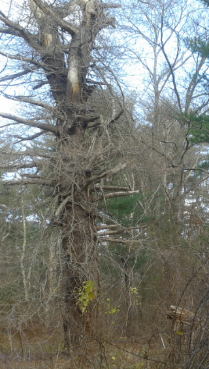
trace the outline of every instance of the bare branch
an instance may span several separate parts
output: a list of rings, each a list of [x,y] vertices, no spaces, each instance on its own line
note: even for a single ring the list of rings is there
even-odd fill
[[[194,92],[195,89],[199,81],[198,80],[198,75],[205,62],[207,59],[206,57],[202,57],[200,61],[198,67],[197,65],[196,71],[192,78],[191,79],[190,83],[187,89],[186,98],[185,111],[188,112],[189,107],[191,103]]]
[[[179,168],[183,170],[184,171],[200,171],[209,175],[209,172],[202,168],[182,167],[183,166],[173,164],[173,165],[170,166],[173,168]]]
[[[71,196],[67,196],[65,200],[62,202],[58,208],[55,213],[55,216],[58,217],[59,215],[63,210],[68,201],[71,199]]]
[[[105,177],[109,177],[116,174],[120,171],[124,169],[127,165],[126,163],[121,163],[119,164],[112,169],[102,173],[100,175],[94,176],[87,181],[84,187],[84,189],[88,187],[91,183],[95,181],[96,182],[101,179]]]
[[[96,226],[97,230],[110,229],[114,228],[118,228],[118,225],[114,224],[110,224],[112,225],[106,225]]]
[[[97,233],[98,236],[118,234],[125,232],[130,232],[128,231],[139,229],[145,228],[148,226],[144,225],[140,227],[136,227],[124,228],[126,227],[116,229],[116,230],[111,231],[109,230],[105,230],[107,231]],[[108,229],[108,226],[105,228]],[[117,227],[116,225],[115,227]],[[104,227],[103,229],[105,229]]]
[[[97,233],[97,236],[102,236],[109,235],[118,234],[122,233],[126,231],[125,229],[119,229],[121,230],[117,229],[119,230],[109,231],[111,230]]]
[[[114,8],[119,8],[122,6],[119,4],[108,4],[102,3],[101,6],[102,4],[102,8],[107,8],[105,9]]]
[[[79,115],[75,117],[78,118],[84,118],[83,124],[87,124],[90,122],[94,122],[94,121],[99,119],[101,117],[99,116],[91,117],[87,117]],[[90,128],[89,125],[88,126],[88,128]]]
[[[135,240],[129,239],[125,240],[121,238],[122,239],[118,239],[109,237],[101,237],[103,238],[98,238],[98,241],[101,242],[111,242],[120,243],[124,244],[128,246],[130,244],[139,244],[140,240]]]
[[[115,191],[128,191],[130,190],[129,187],[112,186],[97,186],[99,185],[96,186],[93,188],[99,191],[110,191],[108,190]]]
[[[109,125],[116,122],[121,116],[123,114],[124,110],[122,108],[119,113],[115,115],[115,117],[111,119],[108,123],[108,125]]]
[[[30,163],[16,164],[0,165],[0,169],[5,170],[24,169],[28,168],[41,167],[43,166],[43,163],[41,162],[34,162],[34,161]]]
[[[8,76],[2,77],[0,80],[0,82],[3,82],[9,80],[15,79],[23,76],[27,74],[31,73],[36,70],[37,70],[37,67],[33,67],[35,68],[27,69],[18,73],[13,74]]]
[[[0,27],[0,33],[5,34],[7,34],[15,36],[20,37],[19,31],[15,30],[14,29],[9,27],[7,28]]]
[[[90,84],[99,85],[107,85],[107,83],[95,81],[94,80],[86,79],[86,82]]]
[[[25,31],[25,29],[18,24],[12,21],[10,21],[0,10],[0,20],[9,27],[17,31],[16,37],[17,36],[18,36],[24,39],[28,44],[29,45],[39,52],[42,51],[42,47],[37,43],[38,39],[36,36],[30,34],[29,32]]]
[[[14,121],[17,123],[11,123],[14,124],[23,124],[31,127],[35,127],[45,131],[53,132],[51,133],[57,134],[57,129],[55,126],[42,123],[37,123],[31,120],[23,119],[25,118],[19,117],[14,115],[1,112],[0,111],[0,116],[6,119],[9,119]],[[12,124],[7,124],[5,125],[0,127],[1,129],[5,127],[6,126],[11,125]]]
[[[33,87],[33,91],[34,90],[38,89],[47,84],[49,84],[49,81],[43,81],[41,82],[37,85]]]
[[[178,105],[180,112],[182,112],[181,103],[179,95],[176,84],[175,75],[174,76],[173,66],[171,64],[165,51],[165,44],[163,40],[163,27],[164,23],[163,18],[164,14],[164,10],[163,8],[163,12],[161,16],[161,43],[162,51],[170,69],[170,70],[172,77],[174,89],[177,98],[178,104]]]
[[[19,156],[26,157],[32,157],[32,159],[35,155],[35,157],[39,157],[50,158],[48,159],[55,157],[55,155],[49,154],[51,155],[47,155],[44,151],[44,153],[39,150],[37,151],[39,152],[29,151],[10,151],[2,150],[1,149],[0,154],[5,155]]]
[[[41,67],[46,70],[47,70],[47,65],[44,64],[39,62],[34,59],[23,57],[23,56],[19,54],[15,55],[10,54],[0,51],[0,55],[5,56],[5,57],[10,59],[13,60],[18,60],[22,62],[24,62],[35,65],[39,67]]]
[[[13,96],[6,94],[2,93],[4,94],[2,95],[8,99],[15,101],[19,101],[31,104],[37,106],[39,106],[48,110],[52,111],[54,109],[53,106],[50,105],[42,101],[40,101],[34,100],[26,96]]]
[[[41,136],[42,135],[46,133],[45,131],[41,131],[41,132],[34,134],[34,135],[23,138],[20,136],[15,135],[12,137],[17,138],[20,140],[14,143],[18,143],[24,141],[32,140],[36,138]]]
[[[19,180],[9,180],[3,181],[1,182],[5,185],[35,185],[33,184],[39,185],[52,186],[52,187],[56,186],[56,182],[57,183],[55,179],[44,179],[34,178],[36,179]]]
[[[119,192],[115,192],[107,194],[102,195],[99,199],[105,198],[105,199],[117,197],[123,197],[135,194],[138,194],[139,192],[139,190],[135,190],[137,191],[128,191],[124,192],[124,191]]]
[[[78,33],[78,29],[76,28],[68,22],[64,21],[54,12],[48,7],[44,5],[42,1],[38,0],[33,0],[33,1],[46,15],[50,15],[57,23],[61,28],[69,32],[70,35],[73,36]]]
[[[109,122],[108,120],[107,127],[112,124],[116,122],[121,116],[123,114],[124,110],[123,109],[117,114],[116,114],[114,118],[112,118]],[[89,119],[88,129],[89,128],[93,128],[101,125],[101,122],[91,123],[95,120],[101,117],[99,116],[97,117],[94,118],[96,119]]]

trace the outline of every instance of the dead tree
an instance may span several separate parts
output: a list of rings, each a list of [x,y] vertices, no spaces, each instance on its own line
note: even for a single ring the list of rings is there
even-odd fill
[[[100,216],[95,200],[119,196],[126,196],[135,192],[125,188],[102,186],[101,181],[115,175],[126,167],[126,163],[121,159],[113,165],[104,165],[106,158],[102,153],[101,136],[124,114],[123,106],[119,104],[104,120],[98,112],[93,97],[98,86],[107,85],[104,74],[98,70],[98,64],[101,60],[98,53],[98,58],[93,58],[92,51],[100,48],[96,42],[97,36],[104,28],[115,27],[115,19],[107,14],[107,9],[118,8],[116,4],[105,3],[98,0],[85,0],[55,1],[27,0],[20,16],[20,20],[11,15],[0,12],[2,44],[0,55],[6,59],[0,80],[4,96],[30,108],[24,117],[0,111],[0,116],[6,120],[2,128],[18,127],[18,133],[14,135],[9,131],[10,137],[19,144],[18,149],[3,151],[1,153],[10,155],[2,169],[19,172],[19,179],[5,180],[4,184],[17,186],[38,185],[50,189],[46,192],[57,202],[51,225],[60,227],[62,236],[62,249],[65,260],[63,271],[63,324],[65,344],[67,349],[87,334],[96,334],[97,328],[98,297],[99,293],[98,238],[96,223]],[[93,281],[94,289],[92,290],[94,297],[85,308],[79,305],[78,295],[87,281]],[[52,149],[33,149],[31,144],[26,149],[19,146],[25,142],[33,142],[41,137],[50,137]],[[23,95],[5,93],[5,85],[20,82],[27,88]],[[26,127],[30,133],[25,135]],[[9,72],[11,66],[14,71]],[[38,108],[38,113],[33,109]],[[48,86],[47,90],[42,86]]]
[[[188,310],[172,305],[170,307],[170,311],[167,312],[167,318],[172,320],[172,328],[174,337],[178,340],[173,339],[175,340],[178,346],[177,348],[180,354],[182,351],[182,343],[183,341],[184,351],[188,352],[192,349],[195,338],[195,336],[199,331],[204,324],[204,321],[200,320],[199,316]],[[174,346],[174,350],[176,349]]]

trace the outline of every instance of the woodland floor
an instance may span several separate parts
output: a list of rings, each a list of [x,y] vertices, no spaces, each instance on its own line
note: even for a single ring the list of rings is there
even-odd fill
[[[165,358],[166,350],[159,346],[159,347],[154,346],[148,350],[146,346],[141,345],[139,342],[122,338],[118,338],[110,341],[91,343],[79,348],[69,355],[59,352],[54,353],[50,349],[50,347],[40,345],[40,350],[38,353],[38,346],[34,351],[34,347],[28,342],[28,346],[17,350],[10,347],[10,353],[2,347],[0,347],[0,369],[43,369],[78,369],[76,368],[91,369],[145,369],[164,368],[163,359]],[[13,351],[11,354],[11,348]]]

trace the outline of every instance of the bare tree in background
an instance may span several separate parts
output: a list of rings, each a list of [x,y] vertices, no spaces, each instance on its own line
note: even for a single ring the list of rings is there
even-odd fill
[[[133,1],[127,5],[124,17],[128,20],[127,33],[134,38],[136,45],[135,49],[131,48],[127,49],[135,63],[136,74],[139,79],[138,89],[142,92],[138,97],[138,108],[142,113],[142,121],[147,121],[152,128],[148,135],[149,128],[142,128],[142,142],[151,152],[153,162],[160,161],[159,169],[161,173],[158,184],[160,189],[164,190],[166,202],[173,213],[173,221],[178,223],[181,217],[180,212],[186,197],[192,191],[193,186],[187,186],[193,172],[188,168],[196,168],[201,160],[201,147],[196,148],[196,152],[194,156],[195,149],[189,144],[188,133],[188,123],[193,123],[183,119],[182,115],[187,114],[191,111],[202,112],[207,111],[208,93],[204,86],[204,79],[208,72],[207,55],[193,54],[186,46],[186,40],[188,36],[198,37],[198,34],[205,32],[205,27],[198,27],[199,22],[204,25],[202,14],[202,6],[194,10],[188,6],[187,1],[169,1],[161,2],[153,0],[149,2]],[[140,74],[143,69],[143,78]]]

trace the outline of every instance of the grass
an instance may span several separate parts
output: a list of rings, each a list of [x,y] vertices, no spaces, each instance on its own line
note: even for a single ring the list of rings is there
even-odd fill
[[[4,336],[4,346],[1,345],[0,364],[0,369],[32,369],[36,368],[40,369],[44,368],[53,369],[142,369],[159,368],[164,366],[159,366],[165,351],[161,348],[153,348],[148,354],[146,347],[137,342],[133,342],[123,339],[122,342],[118,339],[94,341],[87,342],[73,351],[68,355],[62,351],[62,346],[57,342],[58,336],[54,337],[54,344],[45,342],[45,337],[39,337],[39,344],[34,338],[24,346],[20,346],[17,339],[13,336],[13,347],[9,342],[8,337]],[[157,362],[152,361],[154,357]],[[1,335],[1,342],[3,340]]]

